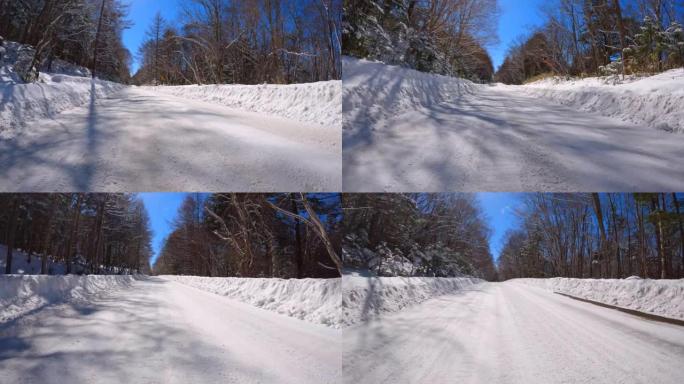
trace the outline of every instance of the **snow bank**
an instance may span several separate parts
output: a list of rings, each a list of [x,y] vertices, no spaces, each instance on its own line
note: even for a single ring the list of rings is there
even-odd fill
[[[645,125],[651,128],[673,132],[684,133],[684,69],[676,69],[649,77],[641,78],[632,76],[623,80],[615,76],[565,80],[557,77],[545,79],[522,86],[509,86],[497,85],[501,87],[514,87],[531,96],[548,99],[583,111],[596,112],[606,116],[613,117],[639,125]]]
[[[52,69],[58,73],[40,73],[38,82],[34,83],[24,84],[14,70],[14,63],[16,59],[16,52],[22,45],[12,42],[5,42],[6,53],[0,61],[0,138],[8,139],[13,137],[19,128],[25,126],[28,120],[52,117],[56,114],[65,110],[79,106],[123,89],[124,85],[97,79],[93,80],[81,75],[88,75],[89,71],[85,68],[69,64],[60,60],[54,61]]]
[[[589,279],[567,278],[534,279],[530,278],[516,279],[510,281],[536,286],[551,291],[563,293],[585,299],[662,316],[679,319],[684,319],[684,279],[674,280],[661,280],[641,279],[637,277],[623,279]]]
[[[343,70],[343,106],[345,135],[371,125],[380,125],[387,118],[405,111],[421,109],[439,103],[456,101],[464,94],[472,93],[475,88],[479,86],[467,80],[422,72],[397,66],[388,65],[378,62],[361,59],[357,59],[344,56],[342,60]]]
[[[176,86],[146,86],[142,88],[179,97],[194,99],[218,104],[242,110],[270,114],[303,122],[319,124],[329,128],[339,129],[342,121],[341,100],[341,81],[327,81],[323,82],[283,85],[268,84],[256,85],[198,85]]]
[[[310,322],[329,326],[335,328],[340,327],[339,315],[341,298],[340,279],[293,279],[259,278],[210,277],[162,275],[162,278],[172,280],[203,290],[253,305],[257,307]]]
[[[0,83],[0,95],[3,100],[0,104],[0,138],[12,138],[16,133],[17,128],[24,126],[28,120],[52,117],[58,113],[107,96],[122,89],[124,85],[97,79],[93,80],[87,78],[64,75],[57,75],[41,73],[39,82],[28,84],[6,84]]]
[[[63,276],[33,275],[0,275],[0,321],[8,321],[45,305],[53,304],[66,301],[79,301],[87,299],[87,296],[100,292],[129,286],[137,278],[130,275],[99,275],[77,276],[73,275]]]
[[[387,313],[398,311],[408,306],[422,302],[437,296],[453,293],[469,286],[483,282],[483,280],[469,277],[449,278],[417,277],[371,277],[349,276],[345,275],[342,280],[342,287],[343,295],[342,302],[341,325],[348,326]]]

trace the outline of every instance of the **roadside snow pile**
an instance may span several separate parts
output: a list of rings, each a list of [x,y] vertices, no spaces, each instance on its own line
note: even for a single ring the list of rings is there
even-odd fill
[[[625,308],[677,319],[684,319],[684,279],[674,280],[658,280],[634,278],[622,279],[594,279],[560,278],[540,279],[524,278],[511,281],[536,286],[551,291],[563,293],[581,298]]]
[[[418,277],[366,277],[345,275],[342,280],[342,302],[341,325],[348,326],[360,322],[369,320],[383,314],[398,311],[406,307],[417,304],[438,296],[453,293],[484,281],[480,279],[468,277],[448,278]]]
[[[342,81],[324,81],[322,82],[282,85],[271,84],[251,85],[197,85],[175,86],[145,86],[144,89],[184,98],[195,99],[253,112],[265,113],[298,121],[318,124],[326,127],[339,129],[342,121],[341,100]]]
[[[52,69],[61,73],[47,73],[41,72],[36,83],[23,84],[14,69],[14,65],[17,58],[16,51],[25,46],[11,42],[5,42],[4,48],[6,52],[0,61],[0,139],[12,138],[16,133],[17,129],[25,125],[27,121],[32,119],[52,117],[56,114],[67,109],[73,108],[94,100],[91,94],[96,98],[101,98],[124,88],[124,85],[97,79],[93,80],[80,76],[89,74],[88,69],[57,60],[53,64]]]
[[[521,86],[511,86],[497,85],[501,87],[514,87],[529,95],[554,101],[583,111],[594,112],[633,123],[671,132],[684,133],[684,69],[675,69],[660,74],[643,78],[630,77],[623,81],[614,76],[564,80],[557,78],[549,78]]]
[[[224,296],[274,312],[303,320],[336,328],[340,327],[339,315],[341,298],[340,279],[311,279],[246,278],[224,277],[208,277],[163,275],[162,278],[176,281],[205,291]]]
[[[344,128],[346,136],[371,125],[381,125],[385,119],[409,110],[418,110],[439,103],[456,101],[463,95],[472,92],[478,86],[467,80],[422,72],[397,66],[388,65],[378,62],[344,56],[342,60],[343,70],[343,96]]]
[[[43,306],[69,301],[76,301],[87,300],[88,296],[101,292],[130,286],[136,278],[130,275],[99,275],[77,276],[73,275],[63,276],[33,275],[0,275],[0,321],[8,321]]]

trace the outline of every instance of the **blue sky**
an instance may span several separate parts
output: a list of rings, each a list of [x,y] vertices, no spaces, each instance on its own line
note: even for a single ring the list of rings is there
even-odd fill
[[[135,74],[139,66],[137,55],[138,49],[144,39],[144,35],[158,10],[161,12],[162,17],[169,21],[173,21],[177,18],[178,8],[182,0],[127,0],[126,3],[130,4],[128,19],[133,23],[132,27],[123,32],[123,43],[130,52],[133,60],[131,70],[131,75]]]
[[[540,7],[546,0],[499,0],[501,11],[498,28],[499,42],[497,45],[493,46],[488,49],[493,61],[495,70],[502,64],[507,50],[511,44],[520,36],[528,33],[531,27],[542,25],[542,17],[540,11]]]
[[[514,213],[514,209],[518,207],[522,207],[523,202],[521,197],[525,194],[517,193],[489,192],[491,193],[477,193],[477,198],[480,202],[482,208],[488,219],[488,222],[493,232],[490,241],[490,250],[496,262],[503,247],[504,236],[507,230],[516,227],[518,218]]]
[[[176,216],[178,209],[187,193],[137,193],[138,197],[142,199],[149,215],[151,228],[153,232],[152,246],[154,254],[150,262],[151,266],[155,262],[163,246],[164,240],[171,231],[171,224]]]

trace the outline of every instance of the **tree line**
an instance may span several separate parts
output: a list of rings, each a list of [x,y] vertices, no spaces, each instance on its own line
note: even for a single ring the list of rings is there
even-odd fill
[[[130,26],[126,18],[128,10],[127,6],[122,0],[0,0],[0,35],[6,39],[33,46],[20,51],[14,68],[25,82],[37,81],[39,69],[50,71],[55,59],[58,58],[90,69],[92,76],[120,82],[127,82],[129,78],[130,53],[124,46],[122,40],[122,31]]]
[[[138,53],[142,66],[133,79],[140,84],[212,84],[235,83],[248,84],[269,83],[286,84],[341,79],[340,48],[340,17],[341,0],[187,0],[182,7],[178,21],[174,23],[164,19],[159,13],[155,16]]]
[[[30,264],[32,256],[40,258],[41,274],[50,274],[48,261],[64,264],[66,273],[116,274],[121,273],[149,273],[148,261],[151,255],[151,234],[147,213],[142,202],[132,194],[94,193],[50,193],[46,194],[0,194],[0,231],[7,247],[5,273],[12,273],[13,249],[23,249]]]
[[[159,257],[153,267],[153,273],[161,274],[215,276],[302,278],[309,277],[339,277],[341,268],[340,255],[342,215],[340,209],[339,194],[293,193],[267,194],[249,193],[218,193],[209,195],[193,194],[187,196],[180,207],[172,231],[166,239]]]
[[[461,77],[479,81],[491,81],[494,71],[491,59],[485,48],[497,40],[496,28],[499,11],[497,0],[432,0],[428,1],[408,0],[345,0],[343,8],[343,52],[347,55],[377,60],[390,64],[402,65],[422,71]]]
[[[346,268],[368,270],[378,275],[393,276],[436,276],[441,277],[470,275],[492,280],[496,279],[496,272],[488,242],[491,231],[486,222],[483,212],[473,194],[429,193],[414,194],[342,194],[344,217],[343,262]]]
[[[553,0],[545,3],[542,9],[544,20],[543,24],[511,46],[503,63],[496,73],[496,80],[506,83],[519,84],[541,75],[587,76],[662,72],[668,69],[684,66],[684,4],[671,0]]]
[[[674,193],[661,193],[549,194],[539,193],[526,197],[524,207],[516,213],[522,218],[520,227],[507,233],[498,264],[498,272],[502,279],[525,277],[621,278],[636,275],[645,278],[684,278],[684,212],[681,207],[682,195]]]

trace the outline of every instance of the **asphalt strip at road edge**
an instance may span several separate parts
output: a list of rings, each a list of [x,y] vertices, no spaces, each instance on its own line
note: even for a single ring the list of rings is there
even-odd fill
[[[633,315],[645,318],[650,320],[668,323],[681,326],[684,326],[684,320],[675,319],[644,312],[612,305],[604,303],[582,298],[574,296],[564,293],[554,291],[554,293],[560,295],[576,300],[589,303],[600,306],[604,307],[618,310]]]

